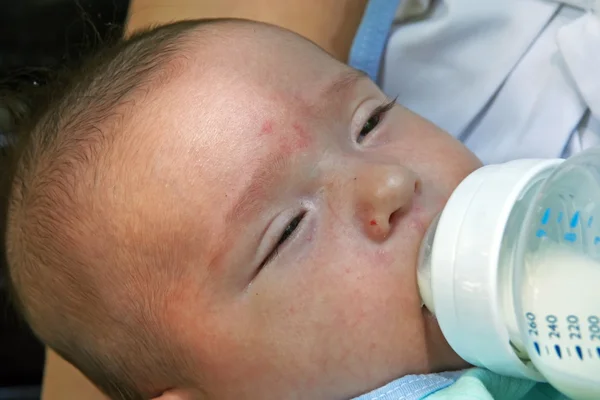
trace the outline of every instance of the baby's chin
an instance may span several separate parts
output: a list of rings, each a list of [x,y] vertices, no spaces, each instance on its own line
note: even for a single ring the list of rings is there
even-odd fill
[[[444,337],[436,317],[423,305],[422,312],[425,325],[426,336],[428,344],[428,354],[430,370],[431,373],[447,371],[454,371],[470,367],[470,365],[457,354],[450,346]]]

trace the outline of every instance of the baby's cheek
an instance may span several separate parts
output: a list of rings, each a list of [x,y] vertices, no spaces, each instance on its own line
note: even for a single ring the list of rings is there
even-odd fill
[[[315,266],[316,285],[322,286],[314,289],[318,291],[328,293],[327,300],[332,313],[339,316],[338,323],[351,328],[361,324],[367,319],[379,312],[385,311],[388,302],[392,302],[400,298],[399,293],[407,291],[402,289],[405,280],[400,276],[401,269],[397,268],[395,258],[389,250],[373,247],[361,248],[357,246],[349,245],[341,249],[337,246],[335,250],[322,249],[322,255],[320,263]]]
[[[345,370],[356,376],[364,377],[375,373],[377,364],[385,370],[397,360],[398,353],[394,351],[404,344],[404,326],[415,328],[420,325],[415,319],[417,305],[409,298],[407,280],[402,278],[391,254],[381,250],[359,250],[355,248],[342,246],[334,241],[329,247],[319,246],[312,255],[293,265],[281,265],[269,275],[269,290],[258,290],[254,295],[256,332],[271,350],[280,347],[269,358],[274,362],[304,370],[307,380],[312,377],[316,379],[323,374],[330,376]],[[275,361],[280,356],[284,358]]]
[[[323,318],[326,323],[327,337],[331,339],[327,342],[331,357],[341,364],[351,366],[360,375],[372,373],[376,364],[383,366],[390,365],[395,361],[400,347],[405,344],[406,331],[404,326],[411,330],[419,326],[419,322],[415,317],[418,306],[407,294],[408,290],[398,275],[389,272],[389,268],[379,265],[367,268],[347,267],[331,288],[327,303],[319,306],[328,309],[328,315]],[[385,254],[375,254],[366,258],[371,260],[390,257]],[[370,364],[373,368],[367,368]]]

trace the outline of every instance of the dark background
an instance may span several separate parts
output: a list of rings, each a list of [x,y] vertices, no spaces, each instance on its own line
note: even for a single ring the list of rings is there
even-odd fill
[[[110,38],[118,37],[121,33],[129,0],[0,0],[0,88],[15,88],[20,83],[27,85],[43,85],[45,77],[52,71],[60,68],[64,65],[73,63],[95,49]],[[2,277],[4,271],[0,271],[0,399],[22,399],[36,398],[35,391],[41,380],[44,357],[43,348],[19,320],[9,304],[4,281]],[[34,387],[29,392],[23,391],[16,395],[12,388],[17,387]]]

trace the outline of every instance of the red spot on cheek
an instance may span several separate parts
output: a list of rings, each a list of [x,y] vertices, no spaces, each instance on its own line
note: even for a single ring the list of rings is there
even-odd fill
[[[373,226],[377,225],[376,219],[375,221],[374,219],[370,221],[370,225]]]

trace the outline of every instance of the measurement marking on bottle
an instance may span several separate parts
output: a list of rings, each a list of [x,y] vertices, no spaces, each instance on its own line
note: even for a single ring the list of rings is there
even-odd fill
[[[575,349],[578,356],[580,360],[583,360],[583,354],[582,350],[580,346],[575,346]]]
[[[539,238],[547,236],[547,234],[545,230],[541,229],[540,229],[536,232],[536,236]]]
[[[554,347],[557,355],[558,355],[559,358],[563,358],[562,357],[561,349],[559,345],[555,345]]]
[[[538,356],[541,356],[540,347],[538,343],[539,342],[533,342],[535,349],[538,354]],[[600,354],[600,348],[598,348],[599,356]]]
[[[577,235],[575,233],[571,232],[564,234],[564,240],[571,242],[575,242],[577,239]]]
[[[546,225],[548,222],[550,217],[551,209],[549,208],[548,207],[545,211],[541,221],[542,225]]]
[[[560,222],[562,221],[563,217],[563,212],[559,212],[557,220],[557,222],[561,223]]]
[[[600,242],[600,237],[598,236],[597,235],[594,239],[594,245],[598,245]]]
[[[579,221],[579,211],[578,211],[576,212],[575,212],[570,222],[571,229],[572,228],[574,228],[578,225]]]
[[[592,227],[593,220],[593,216],[590,216],[587,222],[587,227],[590,228]]]
[[[569,357],[573,356],[572,355],[570,350],[571,349],[567,347],[566,350]]]
[[[599,359],[600,357],[600,347],[597,347],[596,349]]]

